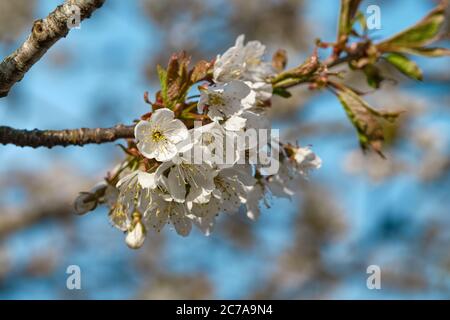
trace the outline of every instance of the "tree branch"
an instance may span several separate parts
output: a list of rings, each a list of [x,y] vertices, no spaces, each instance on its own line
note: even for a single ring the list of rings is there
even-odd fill
[[[73,205],[69,203],[64,203],[62,202],[41,207],[36,207],[24,210],[24,211],[17,214],[17,212],[6,214],[2,213],[0,216],[0,240],[19,231],[25,229],[45,220],[45,219],[62,218],[70,218],[75,215]]]
[[[43,147],[51,148],[55,146],[63,146],[74,145],[81,146],[87,144],[98,144],[110,142],[120,139],[134,138],[134,125],[129,126],[121,125],[117,125],[110,128],[88,128],[57,130],[40,130],[36,129],[32,130],[26,130],[16,129],[5,126],[0,126],[0,145],[13,144],[17,146],[23,147],[27,146],[32,148]]]
[[[14,52],[3,60],[0,64],[0,97],[6,97],[13,85],[21,80],[29,69],[45,54],[48,49],[60,39],[66,36],[70,30],[68,24],[73,18],[73,6],[80,8],[80,21],[89,18],[94,11],[102,6],[105,0],[67,0],[64,4],[60,5],[44,19],[35,20],[31,33],[23,44]]]

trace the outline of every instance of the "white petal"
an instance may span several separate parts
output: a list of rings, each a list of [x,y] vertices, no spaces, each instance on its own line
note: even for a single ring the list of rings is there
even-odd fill
[[[233,131],[238,131],[244,128],[247,120],[244,118],[237,116],[232,116],[224,123],[224,127],[226,130]]]
[[[193,139],[187,138],[189,139],[184,140],[176,145],[177,151],[180,153],[186,153],[193,148],[194,144],[192,140]],[[183,159],[183,154],[182,157]]]
[[[200,187],[190,188],[189,194],[186,197],[186,202],[189,203],[200,203],[198,204],[204,203],[208,203],[211,197],[211,190],[205,190],[204,188]]]
[[[224,113],[219,110],[219,109],[214,107],[210,107],[207,114],[210,119],[214,121],[220,121],[224,119]]]
[[[163,109],[159,109],[153,112],[151,118],[150,117],[150,122],[152,126],[156,125],[157,126],[161,124],[162,123],[170,121],[174,119],[174,112],[167,108],[161,108]]]
[[[238,48],[242,48],[244,44],[245,36],[244,34],[240,34],[237,38],[235,42],[235,47]]]
[[[247,82],[246,80],[246,84],[250,87],[253,92],[255,92],[255,97],[257,100],[264,101],[268,100],[272,97],[273,89],[272,85],[270,83],[263,81],[251,82]]]
[[[256,60],[261,60],[263,55],[264,55],[265,50],[265,46],[260,43],[262,42],[256,41],[249,41],[245,46],[245,56],[247,60],[255,61]]]
[[[138,173],[138,171],[133,171],[122,178],[117,182],[116,187],[119,188],[123,185],[130,182]]]
[[[125,208],[122,203],[117,203],[114,209],[109,215],[110,222],[111,222],[113,226],[123,231],[127,230],[130,223],[130,221]]]
[[[188,130],[182,121],[178,119],[174,119],[161,125],[161,127],[163,131],[164,136],[173,143],[175,144],[180,142],[188,138],[189,134]]]
[[[154,152],[154,156],[157,161],[165,162],[170,160],[177,154],[177,150],[176,146],[172,143],[168,141],[161,141],[160,143],[156,144],[156,149]]]
[[[249,94],[241,100],[241,103],[244,109],[250,109],[256,106],[257,98],[257,92],[253,90],[251,90]]]
[[[177,233],[182,236],[186,236],[190,233],[192,226],[192,222],[186,215],[186,211],[184,205],[177,203],[172,203],[172,207],[170,219]]]
[[[263,114],[259,114],[255,112],[253,112],[257,110],[253,109],[247,110],[243,112],[240,116],[246,119],[246,128],[261,129],[270,129],[271,127],[270,122],[267,117]]]
[[[295,153],[294,158],[300,168],[305,170],[307,171],[311,169],[318,169],[320,168],[322,164],[322,160],[309,148],[307,147],[303,147],[305,148],[298,148]]]
[[[105,191],[104,200],[105,198],[105,203],[111,208],[117,201],[117,200],[119,193],[118,189],[116,187],[109,185],[108,185]]]
[[[200,93],[200,98],[197,105],[197,110],[199,114],[203,114],[204,110],[204,109],[208,103],[209,98],[208,97],[208,91],[206,90],[202,90]]]
[[[246,186],[251,186],[255,185],[256,181],[256,180],[253,176],[253,169],[252,165],[248,164],[244,164],[242,165],[236,165],[230,168],[223,169],[220,173],[221,176],[228,177],[234,179],[236,179],[241,183]]]
[[[168,185],[169,191],[173,198],[176,202],[184,202],[185,200],[186,192],[186,188],[184,180],[178,166],[174,166],[170,171],[168,178]]]
[[[200,217],[194,216],[191,218],[195,225],[207,236],[208,236],[212,233],[215,223],[215,215],[210,216]]]
[[[227,97],[228,95],[235,98],[239,100],[243,99],[249,95],[251,91],[249,87],[245,82],[238,80],[234,80],[226,84],[224,91],[226,93]]]
[[[219,199],[221,199],[222,192],[218,189],[214,189],[211,194],[214,198]]]
[[[145,213],[145,218],[148,226],[152,227],[155,231],[160,232],[162,229],[167,223],[169,216],[169,206],[168,208],[169,203],[164,201],[163,199],[159,199],[158,201],[157,199],[157,205],[150,211]]]
[[[142,189],[138,200],[138,204],[137,209],[141,212],[143,212],[145,217],[145,215],[146,211],[151,210],[154,206],[154,199],[153,201],[154,195],[151,189]]]
[[[146,137],[150,134],[151,130],[151,125],[148,121],[142,120],[135,126],[134,131],[135,138],[139,141],[144,141]]]
[[[138,182],[141,186],[143,188],[155,189],[157,186],[156,182],[155,173],[139,172],[138,177]]]
[[[150,139],[145,142],[141,141],[142,142],[138,142],[137,147],[139,151],[140,151],[142,155],[149,159],[154,159],[157,151],[157,144]]]
[[[155,172],[155,177],[158,181],[161,177],[162,178],[164,172],[168,169],[173,166],[173,163],[170,161],[166,162],[165,162],[159,165]]]

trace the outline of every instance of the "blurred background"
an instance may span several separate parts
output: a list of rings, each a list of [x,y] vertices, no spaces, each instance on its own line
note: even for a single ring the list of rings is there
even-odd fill
[[[382,89],[365,97],[373,106],[406,110],[397,125],[390,127],[385,160],[371,154],[364,156],[359,149],[355,132],[336,98],[328,92],[310,92],[305,88],[296,88],[291,99],[273,99],[273,128],[280,128],[285,139],[311,145],[323,161],[323,166],[299,186],[300,195],[291,201],[273,198],[257,223],[250,222],[243,212],[235,216],[221,215],[214,233],[207,238],[196,229],[186,239],[167,228],[160,234],[150,236],[142,249],[135,251],[126,248],[123,234],[109,225],[106,208],[102,207],[83,217],[73,216],[72,203],[79,191],[87,191],[123,157],[117,143],[48,149],[37,149],[0,146],[0,299],[153,299],[242,298],[295,299],[312,298],[329,299],[450,298],[450,63],[448,58],[414,59],[424,70],[424,82],[413,82],[387,66],[380,65],[393,80],[383,83]],[[278,47],[288,50],[289,66],[297,65],[312,52],[315,38],[334,42],[340,1],[278,0],[135,0],[131,1],[107,0],[104,6],[65,39],[58,42],[0,102],[0,124],[20,128],[56,129],[109,126],[130,122],[149,110],[142,97],[147,89],[152,95],[157,91],[156,64],[165,65],[172,52],[184,49],[196,60],[212,58],[232,45],[237,35],[245,34],[248,40],[259,40],[268,46],[268,58]],[[4,57],[16,49],[28,34],[35,19],[46,16],[61,0],[0,0],[0,55]],[[431,0],[373,1],[363,1],[362,10],[372,3],[381,6],[381,30],[371,31],[376,39],[384,38],[416,22],[437,3]],[[81,290],[68,290],[66,269],[70,264],[81,267]],[[369,290],[366,286],[368,265],[378,265],[381,269],[381,290]],[[346,81],[361,90],[370,91],[361,73],[346,72]],[[450,26],[446,25],[446,37],[440,45],[448,47]]]

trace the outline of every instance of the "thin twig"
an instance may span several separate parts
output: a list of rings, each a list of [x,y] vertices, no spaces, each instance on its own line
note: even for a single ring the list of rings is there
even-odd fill
[[[134,125],[129,126],[121,125],[117,125],[110,128],[88,128],[57,130],[40,130],[36,129],[32,130],[26,130],[16,129],[5,126],[0,126],[0,145],[13,144],[17,146],[23,147],[27,146],[32,148],[43,147],[51,148],[55,146],[66,146],[73,145],[80,146],[88,144],[98,144],[110,142],[120,139],[134,138]]]

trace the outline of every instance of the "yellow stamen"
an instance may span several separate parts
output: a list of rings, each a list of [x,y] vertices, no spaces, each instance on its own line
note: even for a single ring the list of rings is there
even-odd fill
[[[208,96],[208,104],[210,105],[217,106],[221,106],[225,105],[225,102],[223,98],[220,94],[212,93],[211,92]]]
[[[152,135],[151,133],[151,137],[154,142],[158,142],[165,139],[165,138],[161,131],[157,130],[153,130]]]

